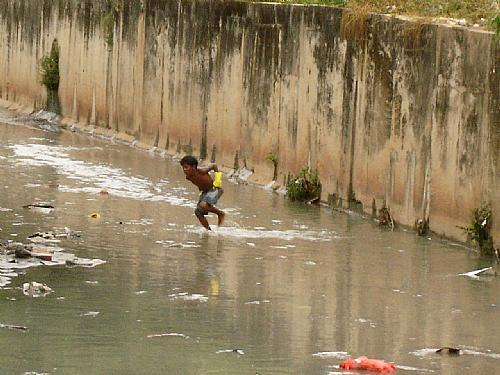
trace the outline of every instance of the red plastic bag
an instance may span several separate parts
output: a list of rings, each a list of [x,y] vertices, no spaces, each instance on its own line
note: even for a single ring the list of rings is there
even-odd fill
[[[396,367],[394,364],[385,362],[381,360],[375,359],[371,359],[364,356],[354,359],[349,359],[342,362],[339,367],[342,369],[351,370],[364,370],[381,373],[386,373],[396,371]]]

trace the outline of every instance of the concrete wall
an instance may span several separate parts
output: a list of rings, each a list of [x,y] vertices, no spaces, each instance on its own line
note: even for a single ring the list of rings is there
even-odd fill
[[[307,165],[318,169],[323,185],[323,197],[345,206],[355,199],[368,213],[386,204],[396,221],[410,226],[418,218],[429,218],[432,230],[463,239],[463,232],[456,227],[469,225],[473,209],[489,202],[492,206],[495,243],[500,243],[500,110],[500,46],[488,32],[408,22],[392,17],[353,15],[339,9],[209,0],[108,0],[0,0],[0,100],[33,109],[43,106],[47,94],[39,82],[38,63],[57,38],[61,53],[59,95],[63,116],[71,122],[96,126],[97,132],[115,132],[171,153],[192,151],[195,155],[214,159],[225,167],[244,166],[254,171],[253,180],[265,184],[273,178],[273,164],[265,157],[272,153],[278,157],[279,182]]]

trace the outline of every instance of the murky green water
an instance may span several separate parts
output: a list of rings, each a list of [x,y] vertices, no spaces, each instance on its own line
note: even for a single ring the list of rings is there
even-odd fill
[[[178,164],[170,159],[70,132],[53,133],[16,125],[0,124],[0,238],[28,243],[27,236],[39,231],[62,231],[66,227],[78,232],[82,237],[63,239],[56,245],[79,257],[103,259],[107,263],[91,268],[59,266],[41,266],[24,270],[0,291],[0,323],[27,326],[28,331],[0,328],[0,374],[48,373],[53,374],[339,374],[338,364],[345,358],[365,355],[397,363],[402,374],[500,374],[500,277],[469,278],[458,274],[490,265],[462,247],[433,238],[423,239],[403,230],[387,231],[361,217],[288,202],[282,197],[259,188],[225,182],[220,207],[228,212],[226,224],[215,233],[205,234],[193,214],[198,192],[185,180]],[[33,281],[45,283],[55,291],[45,297],[33,298],[22,294],[22,284]],[[431,350],[442,346],[457,346],[465,353],[458,357],[439,356]],[[36,202],[50,202],[56,209],[46,213],[21,207]],[[99,219],[88,217],[97,212]]]

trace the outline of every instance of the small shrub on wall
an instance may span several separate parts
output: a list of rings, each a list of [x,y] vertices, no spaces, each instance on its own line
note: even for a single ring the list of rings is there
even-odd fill
[[[319,179],[319,173],[315,170],[305,167],[301,171],[297,176],[291,176],[286,186],[287,190],[286,196],[290,199],[294,201],[308,201],[319,198],[321,193],[321,183]]]
[[[59,48],[57,42],[58,41],[54,41],[50,53],[42,58],[40,62],[40,69],[41,81],[43,85],[45,85],[48,90],[53,90],[57,91],[59,86]]]

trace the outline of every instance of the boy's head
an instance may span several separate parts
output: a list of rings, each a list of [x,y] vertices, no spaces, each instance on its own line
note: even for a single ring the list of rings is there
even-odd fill
[[[181,159],[180,163],[186,176],[190,175],[191,174],[197,169],[198,163],[197,159],[190,155],[186,155]]]

